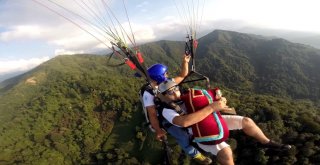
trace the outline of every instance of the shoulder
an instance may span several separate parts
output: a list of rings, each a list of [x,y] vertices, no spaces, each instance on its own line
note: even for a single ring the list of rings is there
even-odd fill
[[[163,108],[162,113],[164,116],[175,116],[179,115],[175,110],[168,108]]]
[[[146,107],[155,105],[154,100],[154,96],[147,91],[144,91],[142,98],[144,106]]]
[[[155,96],[148,91],[144,91],[143,94],[143,98],[148,97],[146,98],[151,98],[149,97],[153,98]]]
[[[150,84],[148,83],[144,84],[142,87],[141,85],[140,92],[144,93],[142,92],[147,91],[152,90],[152,88]]]
[[[172,109],[164,108],[162,112],[163,117],[172,124],[173,124],[173,119],[178,116],[180,116],[176,111]]]

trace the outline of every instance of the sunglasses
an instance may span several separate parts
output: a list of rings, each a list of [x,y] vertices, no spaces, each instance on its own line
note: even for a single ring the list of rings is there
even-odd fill
[[[163,93],[168,95],[172,95],[176,92],[174,91],[178,91],[179,90],[179,86],[175,86],[171,88],[171,89],[164,92]]]

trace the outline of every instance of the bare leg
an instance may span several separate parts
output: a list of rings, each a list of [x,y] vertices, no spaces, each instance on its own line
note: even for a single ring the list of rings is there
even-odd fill
[[[230,147],[226,147],[224,148],[218,152],[217,157],[219,164],[224,165],[234,165],[233,157],[231,148]]]
[[[287,150],[291,149],[291,146],[287,144],[282,144],[269,139],[269,137],[268,139],[259,127],[258,127],[252,119],[245,117],[244,117],[242,121],[243,126],[243,130],[245,133],[245,134],[254,138],[260,142],[260,143],[264,145],[264,147],[270,148],[283,150]]]
[[[270,140],[271,139],[267,138],[260,128],[257,126],[253,120],[247,117],[244,117],[242,121],[243,129],[243,130],[245,134],[254,138],[260,142],[260,143],[265,144],[269,142]]]

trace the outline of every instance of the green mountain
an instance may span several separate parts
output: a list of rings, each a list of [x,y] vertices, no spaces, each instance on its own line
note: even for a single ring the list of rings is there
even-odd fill
[[[112,139],[117,138],[117,140],[124,139],[124,143],[130,143],[132,147],[138,148],[129,140],[135,137],[135,130],[128,130],[128,135],[125,134],[121,137],[110,137],[110,133],[114,130],[114,122],[120,120],[126,121],[132,118],[132,111],[137,111],[137,105],[136,92],[139,88],[141,83],[139,80],[132,78],[132,74],[127,68],[123,67],[115,69],[106,66],[107,62],[107,58],[103,56],[85,55],[78,56],[59,56],[41,65],[35,69],[19,77],[19,81],[15,83],[12,88],[6,89],[6,93],[0,97],[0,131],[1,133],[0,137],[1,145],[0,164],[10,164],[14,163],[31,164],[46,164],[50,162],[53,164],[75,164],[73,163],[86,164],[91,162],[92,154],[100,151],[102,146],[104,152],[114,148]],[[105,139],[111,140],[108,144]]]
[[[95,55],[77,55],[73,56],[59,56],[22,75],[1,83],[0,108],[0,164],[160,164],[164,154],[160,142],[154,141],[154,135],[144,127],[142,111],[137,92],[144,81],[133,77],[133,72],[127,66],[111,67],[107,65],[107,57]],[[319,85],[315,83],[319,78],[317,61],[319,57],[318,50],[298,44],[291,43],[281,39],[269,39],[265,37],[224,31],[215,31],[199,39],[197,53],[196,70],[210,77],[214,85],[219,85],[228,99],[229,105],[236,108],[238,114],[252,117],[267,135],[273,139],[294,145],[293,149],[287,153],[271,152],[257,146],[256,141],[240,132],[232,132],[228,141],[234,151],[236,164],[315,164],[320,161],[320,150],[318,146],[320,141],[320,121],[319,117],[320,108],[314,99],[319,98]],[[172,41],[159,41],[140,46],[141,50],[144,54],[145,61],[149,66],[159,61],[169,66],[170,74],[175,75],[178,70],[184,49],[184,43]],[[178,145],[170,138],[170,146],[174,149],[175,163],[193,164],[189,157],[184,157]],[[313,92],[298,95],[300,90],[313,91]],[[295,88],[285,87],[296,84]],[[274,87],[281,91],[274,91]]]
[[[268,94],[276,96],[287,96],[298,99],[308,99],[319,100],[320,96],[320,74],[317,73],[320,69],[320,50],[304,45],[292,43],[279,38],[268,38],[260,36],[244,34],[235,32],[223,31],[215,31],[199,39],[199,43],[197,62],[197,69],[207,75],[213,81],[233,89],[254,91],[255,93]]]

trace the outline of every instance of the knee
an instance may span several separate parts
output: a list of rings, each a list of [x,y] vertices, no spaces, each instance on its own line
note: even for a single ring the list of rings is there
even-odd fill
[[[233,156],[232,151],[230,147],[227,147],[218,152],[217,157],[219,163],[223,165],[228,165],[233,164]]]
[[[246,117],[244,117],[242,121],[243,128],[250,127],[254,126],[255,125],[254,121],[250,118]]]

